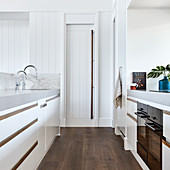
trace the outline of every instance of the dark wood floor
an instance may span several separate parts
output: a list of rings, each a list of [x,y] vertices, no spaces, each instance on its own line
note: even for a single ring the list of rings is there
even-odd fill
[[[57,137],[37,170],[142,170],[133,156],[130,151],[125,151],[123,148],[123,142],[120,137],[115,135],[112,128],[62,128],[61,137]]]

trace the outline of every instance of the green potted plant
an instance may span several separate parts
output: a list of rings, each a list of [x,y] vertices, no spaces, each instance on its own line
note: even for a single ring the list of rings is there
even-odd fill
[[[162,75],[164,75],[164,78],[163,79],[159,81],[159,90],[170,90],[170,65],[169,63],[166,67],[162,66],[158,66],[154,69],[150,70],[152,71],[148,73],[147,78],[157,78]]]

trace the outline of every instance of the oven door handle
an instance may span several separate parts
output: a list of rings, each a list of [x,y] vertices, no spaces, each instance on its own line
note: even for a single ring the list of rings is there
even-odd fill
[[[141,118],[149,118],[150,116],[149,115],[145,115],[137,112],[135,112],[136,115]]]
[[[161,128],[157,129],[156,129],[147,123],[145,123],[145,125],[154,131],[162,131],[162,129]]]

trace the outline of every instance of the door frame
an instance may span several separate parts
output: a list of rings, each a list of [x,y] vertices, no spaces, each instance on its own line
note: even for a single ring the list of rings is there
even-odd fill
[[[98,12],[94,13],[89,12],[79,13],[80,12],[76,13],[75,12],[73,13],[63,13],[62,18],[62,63],[61,82],[61,99],[60,112],[61,126],[66,127],[67,127],[67,115],[66,106],[67,108],[66,101],[66,86],[67,82],[66,77],[66,44],[67,36],[66,38],[67,25],[75,25],[73,24],[82,25],[80,24],[86,25],[86,24],[90,25],[94,25],[94,29],[95,37],[94,35],[95,47],[95,52],[94,50],[95,56],[94,55],[95,60],[95,71],[94,69],[95,76],[94,85],[95,83],[94,94],[95,94],[94,97],[95,98],[94,103],[94,127],[98,127],[99,123],[98,98],[99,91],[98,93],[99,87],[99,74],[98,76],[99,56],[98,48],[99,44],[98,42],[99,36],[99,31],[98,27],[99,23],[99,16]]]
[[[117,110],[114,106],[113,102],[114,96],[114,90],[115,88],[118,75],[119,66],[118,61],[118,9],[117,11],[118,7],[118,3],[115,3],[113,8],[112,17],[112,50],[113,48],[112,52],[112,56],[111,59],[112,57],[111,68],[111,72],[112,88],[113,86],[112,91],[111,101],[112,103],[111,102],[112,110],[112,117],[113,115],[112,120],[113,118],[112,124],[112,128],[115,128],[115,134],[118,134],[117,125]]]

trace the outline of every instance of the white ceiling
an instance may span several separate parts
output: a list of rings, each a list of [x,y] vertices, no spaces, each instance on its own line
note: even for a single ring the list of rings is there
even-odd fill
[[[0,11],[111,11],[113,7],[114,1],[115,0],[0,0]]]
[[[130,4],[129,8],[170,8],[170,0],[132,0],[131,4]]]

